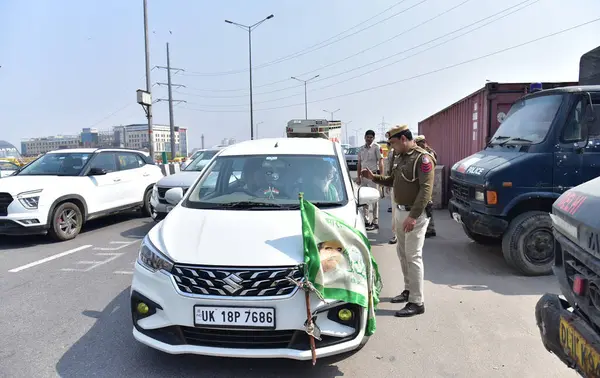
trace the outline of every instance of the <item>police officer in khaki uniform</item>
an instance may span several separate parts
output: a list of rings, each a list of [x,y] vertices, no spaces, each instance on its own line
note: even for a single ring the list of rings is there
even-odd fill
[[[397,243],[395,215],[395,210],[397,207],[394,201],[394,195],[393,188],[388,187],[387,190],[391,200],[391,206],[387,211],[392,213],[392,229],[393,237],[389,240],[389,244],[395,244]],[[386,165],[386,175],[390,176],[394,166],[394,162],[397,156],[396,152],[391,147],[388,141],[388,153]]]
[[[406,317],[421,314],[425,311],[423,291],[424,269],[423,271],[422,251],[430,216],[427,206],[431,199],[434,176],[435,160],[431,154],[417,145],[407,125],[393,127],[388,133],[388,140],[393,148],[399,155],[395,161],[390,175],[377,175],[368,169],[364,169],[360,172],[363,177],[371,179],[376,183],[386,186],[392,186],[394,190],[394,198],[397,208],[395,212],[397,244],[397,253],[400,260],[404,277],[405,288],[403,292],[392,299],[392,303],[408,302],[404,308],[394,314],[399,317]]]
[[[415,143],[420,147],[424,149],[431,154],[434,158],[437,165],[437,155],[435,151],[429,146],[426,140],[424,135],[420,135],[415,138]],[[430,219],[425,237],[428,238],[436,236],[436,234],[433,215]],[[431,200],[429,204],[428,204],[431,214],[433,214],[432,207],[433,209],[433,203]]]

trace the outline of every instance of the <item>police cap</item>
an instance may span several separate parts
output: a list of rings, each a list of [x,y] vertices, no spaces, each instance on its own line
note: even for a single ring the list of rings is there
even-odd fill
[[[400,134],[404,132],[409,130],[409,129],[408,125],[397,125],[393,127],[386,133],[386,138],[391,139],[389,138],[396,137],[400,137],[399,133]]]
[[[425,136],[423,135],[419,135],[414,138],[415,143],[416,142],[418,142],[425,141]]]

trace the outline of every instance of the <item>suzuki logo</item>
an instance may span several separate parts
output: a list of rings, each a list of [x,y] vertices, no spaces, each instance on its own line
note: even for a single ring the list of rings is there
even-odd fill
[[[244,286],[240,285],[243,281],[243,279],[233,273],[232,273],[225,277],[222,281],[226,284],[222,287],[230,293],[233,294],[238,291],[242,289],[243,287]]]

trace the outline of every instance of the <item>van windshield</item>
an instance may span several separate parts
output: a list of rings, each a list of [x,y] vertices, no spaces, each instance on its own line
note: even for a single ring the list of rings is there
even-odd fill
[[[514,103],[506,117],[494,135],[490,142],[491,145],[502,144],[524,144],[522,143],[534,144],[539,143],[544,140],[563,100],[563,94],[558,94],[529,98],[531,99],[518,100]]]

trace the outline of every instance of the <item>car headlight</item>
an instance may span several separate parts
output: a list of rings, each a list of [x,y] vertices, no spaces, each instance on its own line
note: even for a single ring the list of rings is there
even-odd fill
[[[40,195],[42,188],[37,190],[23,192],[18,194],[17,197],[22,206],[28,209],[37,209],[38,207]]]
[[[156,185],[154,185],[152,191],[152,197],[155,199],[159,198],[158,197],[158,189]]]
[[[138,258],[138,262],[147,269],[153,272],[160,270],[164,270],[170,272],[173,267],[173,263],[154,246],[152,244],[146,236],[142,242],[140,249]]]
[[[476,191],[475,194],[475,200],[484,202],[485,198],[484,193],[481,191]]]

